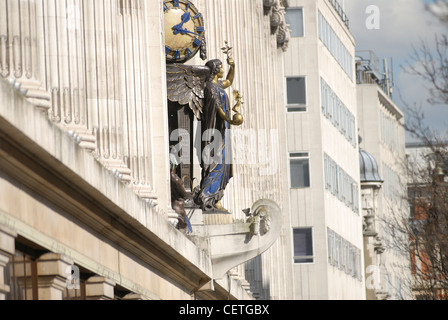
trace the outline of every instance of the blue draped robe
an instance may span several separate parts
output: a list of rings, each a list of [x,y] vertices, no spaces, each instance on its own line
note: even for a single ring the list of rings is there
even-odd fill
[[[228,97],[220,81],[217,85],[209,81],[204,91],[206,104],[203,111],[202,130],[203,143],[202,146],[202,160],[201,164],[202,170],[202,177],[199,194],[197,196],[199,204],[204,211],[215,210],[214,204],[221,200],[224,195],[224,191],[226,187],[233,175],[230,135],[230,124],[223,119],[217,112],[217,108],[221,108],[229,119],[231,114],[231,109]],[[221,143],[217,149],[213,140],[212,136],[219,134],[221,138]],[[214,151],[213,152],[217,154],[208,154],[210,150],[206,148],[213,142]],[[207,134],[208,129],[214,129],[213,134]]]

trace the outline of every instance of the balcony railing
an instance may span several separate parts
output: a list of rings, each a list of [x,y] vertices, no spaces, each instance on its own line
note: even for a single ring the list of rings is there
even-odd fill
[[[347,28],[349,28],[349,21],[348,17],[345,13],[342,7],[337,0],[329,0],[330,3],[334,8]]]
[[[381,87],[381,88],[386,95],[390,97],[392,96],[392,88],[394,84],[393,65],[392,60],[390,67],[386,60],[383,60],[383,65],[381,66],[380,59],[376,56],[374,52],[370,50],[357,50],[356,53],[356,65],[357,83],[361,84],[365,83],[376,84]]]

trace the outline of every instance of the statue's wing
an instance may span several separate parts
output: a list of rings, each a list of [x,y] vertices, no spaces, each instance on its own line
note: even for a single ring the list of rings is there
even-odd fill
[[[201,119],[201,115],[203,107],[204,91],[206,81],[210,75],[210,69],[205,66],[198,66],[174,64],[169,64],[167,67],[167,83],[168,99],[173,102],[177,102],[182,105],[188,105],[198,119]]]

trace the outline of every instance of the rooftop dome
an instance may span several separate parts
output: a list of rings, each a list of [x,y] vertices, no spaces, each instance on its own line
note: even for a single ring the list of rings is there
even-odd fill
[[[361,148],[359,153],[360,161],[360,179],[361,183],[366,182],[383,182],[379,175],[377,162],[373,156]]]

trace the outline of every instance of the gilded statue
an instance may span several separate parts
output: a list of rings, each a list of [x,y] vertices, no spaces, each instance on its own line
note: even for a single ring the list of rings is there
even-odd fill
[[[218,59],[209,60],[205,65],[198,66],[181,64],[171,64],[167,66],[168,99],[173,102],[188,106],[197,119],[201,121],[201,133],[202,139],[201,152],[202,156],[201,163],[202,172],[200,185],[193,192],[193,200],[205,211],[226,211],[221,204],[225,189],[233,175],[230,132],[231,125],[240,126],[243,122],[243,118],[239,111],[242,103],[241,96],[238,91],[234,91],[235,106],[232,108],[226,90],[234,83],[235,69],[235,63],[232,57],[232,48],[226,43],[223,51],[227,56],[227,62],[229,70],[224,80],[225,71],[222,61]],[[232,117],[232,110],[236,113]]]

